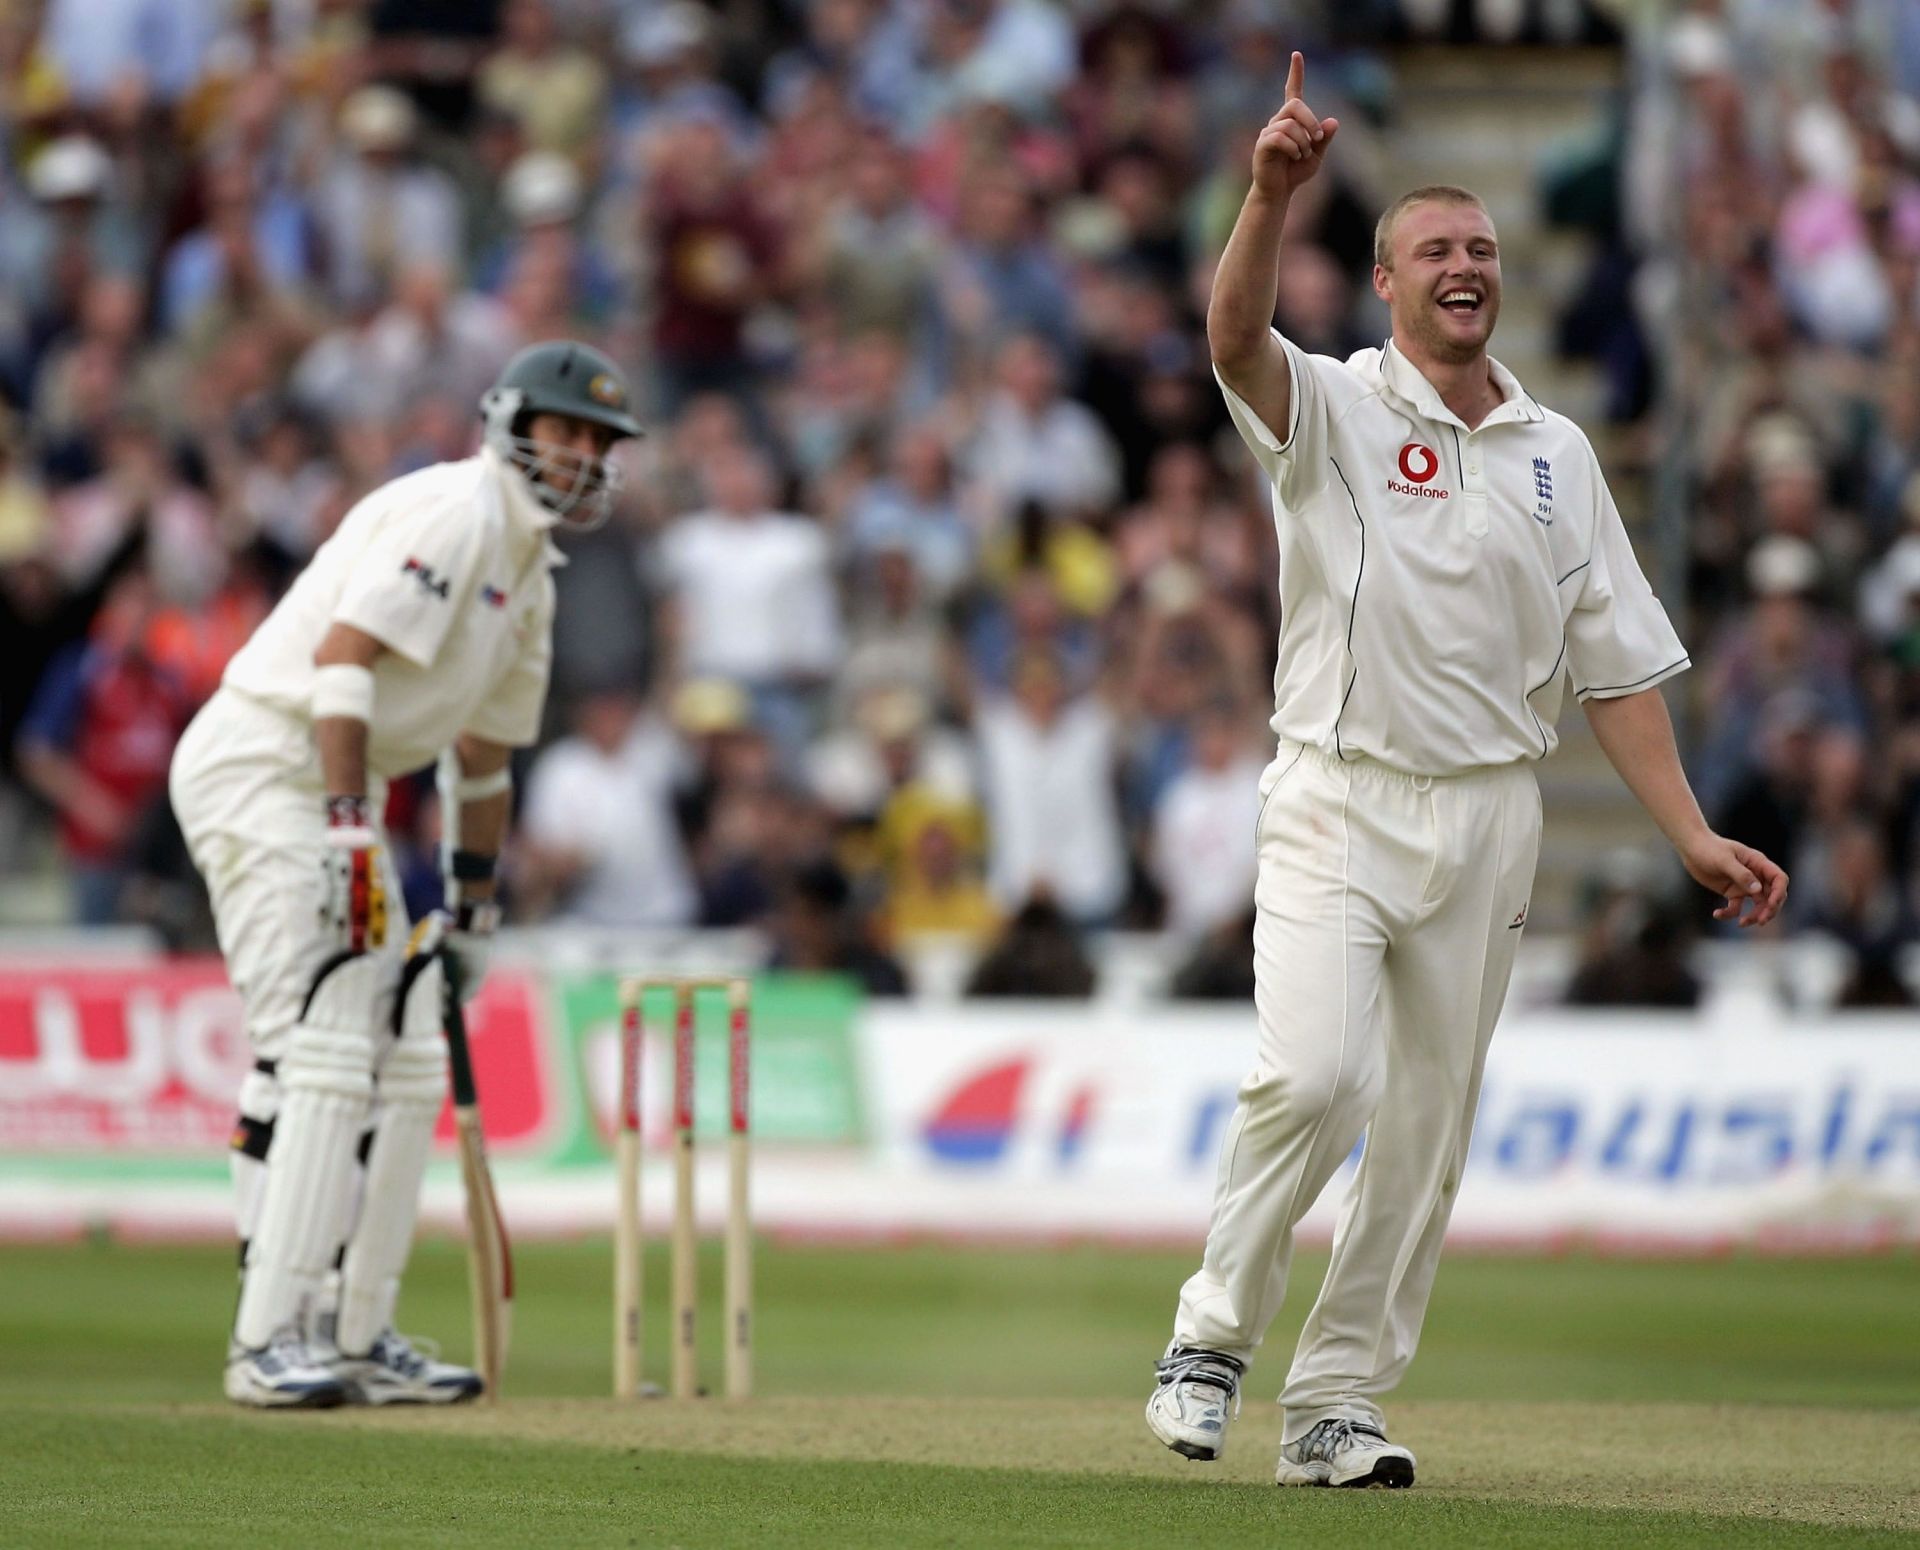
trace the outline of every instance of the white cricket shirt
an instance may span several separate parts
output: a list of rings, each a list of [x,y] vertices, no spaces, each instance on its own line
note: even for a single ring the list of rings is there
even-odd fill
[[[1499,362],[1489,362],[1504,401],[1471,431],[1392,343],[1339,360],[1308,354],[1282,339],[1292,373],[1291,424],[1284,442],[1222,381],[1233,422],[1273,483],[1282,614],[1271,726],[1278,735],[1344,759],[1367,757],[1407,773],[1433,775],[1544,757],[1557,745],[1555,727],[1569,679],[1580,698],[1619,696],[1650,687],[1688,667],[1689,658],[1639,567],[1589,442],[1573,422],[1538,406]]]
[[[374,664],[375,696],[367,750],[370,771],[389,778],[422,768],[464,732],[514,747],[536,740],[549,675],[555,591],[550,571],[565,560],[548,536],[553,519],[496,453],[485,448],[474,458],[430,467],[387,484],[356,504],[225,671],[224,687],[303,721],[309,720],[315,649],[336,620],[361,629],[391,648]]]

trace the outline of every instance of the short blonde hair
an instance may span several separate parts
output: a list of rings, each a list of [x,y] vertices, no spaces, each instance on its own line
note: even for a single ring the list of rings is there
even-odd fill
[[[1392,266],[1392,240],[1395,226],[1403,213],[1414,205],[1430,202],[1475,206],[1485,210],[1484,201],[1470,190],[1454,185],[1428,185],[1413,189],[1396,200],[1383,212],[1376,225],[1374,240],[1374,257],[1376,266],[1390,270]]]

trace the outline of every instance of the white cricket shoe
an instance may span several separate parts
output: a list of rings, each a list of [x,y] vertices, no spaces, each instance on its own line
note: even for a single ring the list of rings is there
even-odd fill
[[[473,1399],[483,1391],[484,1381],[474,1369],[440,1361],[430,1342],[420,1341],[420,1349],[408,1338],[389,1328],[381,1333],[363,1358],[340,1353],[332,1358],[331,1369],[345,1389],[348,1403],[377,1406],[391,1404],[451,1404]]]
[[[230,1342],[223,1386],[227,1398],[237,1404],[258,1408],[327,1408],[342,1404],[349,1398],[342,1382],[307,1345],[295,1325],[290,1323],[275,1333],[265,1346],[252,1350]]]
[[[1227,1424],[1239,1413],[1239,1381],[1245,1370],[1243,1362],[1222,1353],[1201,1349],[1171,1349],[1156,1365],[1157,1384],[1146,1405],[1145,1415],[1150,1431],[1170,1449],[1194,1461],[1214,1461],[1222,1455]]]
[[[1408,1488],[1415,1483],[1415,1457],[1407,1448],[1390,1443],[1380,1431],[1366,1423],[1342,1418],[1332,1418],[1319,1422],[1297,1440],[1282,1447],[1275,1480],[1282,1486],[1319,1486]]]

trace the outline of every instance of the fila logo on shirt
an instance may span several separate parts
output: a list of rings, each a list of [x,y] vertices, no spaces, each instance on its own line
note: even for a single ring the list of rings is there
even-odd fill
[[[490,607],[497,610],[504,610],[508,601],[508,593],[489,584],[483,584],[479,594],[482,601]]]
[[[1420,443],[1410,441],[1399,450],[1398,466],[1405,483],[1388,476],[1387,487],[1390,492],[1425,499],[1449,499],[1451,492],[1444,487],[1428,488],[1429,484],[1439,472],[1440,462],[1434,450]]]
[[[408,556],[402,567],[402,575],[412,575],[423,590],[443,601],[448,599],[450,591],[449,582],[444,578],[437,576],[433,569],[416,557]]]

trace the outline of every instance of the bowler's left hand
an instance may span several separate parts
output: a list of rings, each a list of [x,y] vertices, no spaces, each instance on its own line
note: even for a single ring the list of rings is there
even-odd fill
[[[1759,850],[1710,832],[1699,842],[1681,849],[1679,855],[1689,874],[1702,886],[1723,897],[1726,902],[1712,913],[1715,920],[1736,922],[1743,928],[1761,927],[1774,919],[1783,905],[1789,888],[1788,874]]]

